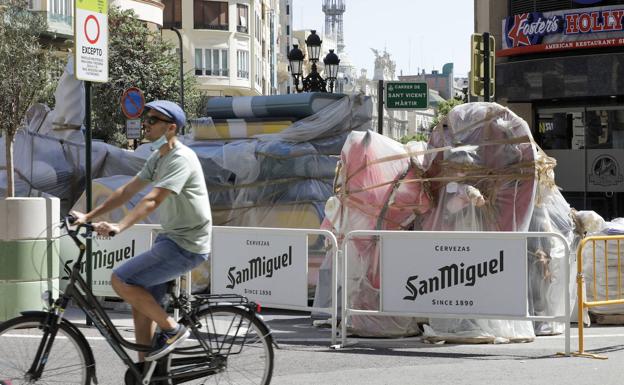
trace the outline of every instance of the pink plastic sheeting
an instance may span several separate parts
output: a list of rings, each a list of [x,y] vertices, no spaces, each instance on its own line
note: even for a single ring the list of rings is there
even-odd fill
[[[388,230],[409,229],[416,218],[430,209],[431,201],[421,182],[411,183],[399,183],[403,180],[421,179],[425,169],[423,151],[426,147],[425,143],[413,143],[409,146],[405,146],[391,139],[368,130],[367,132],[352,132],[347,139],[341,154],[341,166],[338,170],[336,185],[336,197],[331,197],[326,206],[326,217],[321,228],[332,230],[342,242],[342,236],[353,230],[364,230],[371,229]],[[351,307],[359,309],[378,309],[380,277],[379,266],[379,245],[375,238],[368,237],[354,240],[348,262],[354,268],[349,273],[349,297],[352,302]],[[351,328],[356,334],[370,336],[406,335],[419,333],[415,319],[406,317],[389,317],[353,316]],[[417,155],[410,157],[410,151]]]

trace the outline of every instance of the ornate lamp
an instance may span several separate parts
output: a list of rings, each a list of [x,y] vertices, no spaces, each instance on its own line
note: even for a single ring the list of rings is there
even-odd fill
[[[290,64],[290,68],[294,81],[295,89],[299,92],[327,92],[326,84],[328,80],[330,83],[330,92],[333,92],[334,84],[338,70],[338,65],[340,60],[336,54],[331,50],[324,60],[327,72],[327,80],[322,78],[318,72],[316,63],[318,62],[321,50],[322,41],[313,29],[306,40],[309,59],[312,63],[310,74],[303,78],[303,61],[305,56],[297,45],[293,45],[293,49],[287,54]]]

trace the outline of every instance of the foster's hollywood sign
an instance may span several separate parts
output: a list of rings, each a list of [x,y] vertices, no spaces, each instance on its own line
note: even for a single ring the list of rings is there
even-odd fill
[[[569,50],[620,46],[624,46],[624,6],[606,6],[589,8],[556,11],[543,13],[537,12],[518,14],[503,20],[502,26],[503,30],[502,49],[497,52],[497,56],[508,56],[533,53]]]

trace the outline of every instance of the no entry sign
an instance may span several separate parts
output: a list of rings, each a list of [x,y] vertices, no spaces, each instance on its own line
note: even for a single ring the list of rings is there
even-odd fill
[[[145,102],[143,94],[141,90],[135,87],[131,87],[126,90],[123,94],[121,100],[121,106],[123,114],[129,119],[135,119],[141,116],[144,108]]]
[[[75,0],[75,23],[74,27],[76,44],[75,51],[76,58],[75,63],[75,73],[78,80],[98,82],[108,82],[108,0]]]

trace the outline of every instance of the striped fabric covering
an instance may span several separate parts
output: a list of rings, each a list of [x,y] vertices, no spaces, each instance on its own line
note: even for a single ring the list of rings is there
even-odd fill
[[[271,134],[281,132],[292,124],[292,120],[285,119],[283,120],[265,120],[225,119],[213,120],[209,118],[201,118],[197,119],[192,119],[190,122],[192,129],[194,140],[214,140],[250,138],[256,135],[263,134]]]
[[[228,97],[212,97],[206,102],[205,114],[215,119],[242,118],[269,118],[277,116],[285,116],[294,117],[298,119],[305,118],[318,112],[324,108],[346,96],[342,94],[311,92],[307,93],[280,95],[246,96]]]

